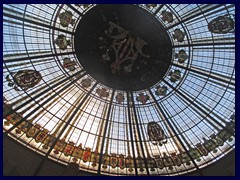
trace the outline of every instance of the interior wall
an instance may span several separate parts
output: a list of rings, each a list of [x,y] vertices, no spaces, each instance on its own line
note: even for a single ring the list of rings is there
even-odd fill
[[[94,174],[82,171],[74,171],[74,170],[56,162],[47,158],[43,163],[40,170],[38,167],[41,164],[43,157],[37,153],[36,153],[19,143],[18,143],[9,137],[4,135],[3,140],[3,176],[32,176],[36,175],[41,176],[97,176]],[[235,176],[235,150],[230,153],[215,163],[203,169],[202,170],[202,174],[198,173],[200,172],[195,172],[184,175],[186,176],[198,176],[202,175],[207,176]]]

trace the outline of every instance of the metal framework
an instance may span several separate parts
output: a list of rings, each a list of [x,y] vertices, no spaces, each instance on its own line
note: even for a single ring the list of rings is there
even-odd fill
[[[73,43],[74,39],[74,33],[78,23],[87,11],[96,5],[91,4],[87,5],[63,4],[58,5],[50,4],[3,4],[3,87],[4,105],[9,108],[4,114],[3,120],[4,134],[27,146],[44,156],[34,175],[38,175],[45,160],[49,158],[66,165],[73,162],[79,165],[79,169],[103,175],[179,175],[193,171],[198,171],[201,175],[201,169],[215,161],[235,148],[235,130],[231,123],[235,123],[235,33],[217,34],[208,31],[208,23],[215,18],[226,15],[234,19],[235,13],[235,6],[231,4],[162,4],[154,6],[138,5],[150,12],[163,24],[172,40],[173,55],[184,49],[189,58],[182,64],[173,56],[171,65],[163,80],[152,87],[138,91],[123,91],[102,85],[90,76],[77,60],[73,44],[62,51],[55,43],[55,39],[62,34]],[[37,85],[25,91],[17,91],[8,84],[7,76],[22,70],[35,70],[41,73],[42,79]],[[147,126],[150,121],[156,121],[166,134],[167,142],[161,146],[152,144],[148,136]],[[76,20],[75,24],[64,27],[60,24],[59,14],[66,11],[70,11]],[[69,58],[76,63],[76,69],[72,71],[65,69],[63,63],[63,58]],[[183,31],[186,36],[183,42],[179,42],[173,39],[173,33],[177,28]],[[170,11],[173,15],[173,23],[164,22],[161,14],[163,10]],[[172,82],[169,72],[180,69],[181,77],[180,81]],[[166,96],[159,96],[155,92],[159,86],[166,86],[168,90]],[[144,104],[136,99],[140,93],[146,94],[151,98]],[[100,97],[95,91],[105,87],[110,96]],[[214,147],[205,154],[198,147],[210,148],[205,142],[215,142]],[[35,136],[28,137],[27,132],[38,124]],[[82,79],[91,79],[91,86],[85,88],[82,83]],[[116,99],[117,93],[122,93],[125,98],[120,104]],[[44,130],[48,131],[40,142],[36,140]],[[212,135],[220,137],[222,143],[216,142]],[[27,121],[29,125],[27,131],[21,129]],[[180,159],[181,163],[177,165],[176,158]],[[113,153],[117,158],[117,164],[115,161]],[[18,120],[12,118],[13,114]],[[65,143],[59,145],[60,141]],[[80,155],[74,152],[83,153]]]

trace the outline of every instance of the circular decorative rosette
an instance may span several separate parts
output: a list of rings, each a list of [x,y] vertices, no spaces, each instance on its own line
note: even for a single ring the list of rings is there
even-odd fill
[[[234,27],[235,27],[233,19],[228,15],[223,15],[225,16],[220,16],[214,19],[210,22],[208,24],[208,28],[210,32],[218,34],[224,34],[232,32],[234,32]]]
[[[175,29],[174,31],[173,38],[174,39],[178,41],[179,42],[183,42],[185,37],[185,32],[184,32],[179,29]]]
[[[96,92],[99,96],[100,97],[102,98],[110,96],[109,95],[109,93],[108,93],[106,88],[100,88],[102,89],[98,88],[96,91]]]
[[[173,14],[171,12],[164,10],[161,12],[162,17],[161,18],[164,22],[167,21],[168,23],[172,23],[173,21]]]
[[[175,71],[171,71],[169,72],[170,80],[171,82],[175,82],[181,80],[182,76],[181,78],[181,71],[179,70],[173,70]]]
[[[75,23],[75,19],[72,18],[73,15],[71,11],[66,11],[61,13],[60,13],[59,17],[60,21],[60,24],[64,27],[68,27],[69,23],[70,24],[73,26]]]
[[[177,58],[179,63],[182,64],[188,59],[188,56],[186,52],[184,52],[186,51],[182,49],[177,53],[175,54],[175,58]]]
[[[142,94],[144,93],[140,93],[136,98],[136,100],[142,103],[142,104],[146,104],[146,102],[151,98],[147,95]]]
[[[66,39],[66,35],[65,37],[62,33],[61,35],[57,35],[59,36],[55,39],[55,44],[62,50],[66,50],[68,46],[71,46],[71,41]]]
[[[165,86],[157,86],[156,89],[155,94],[158,96],[165,96],[167,92],[167,89],[169,89]]]

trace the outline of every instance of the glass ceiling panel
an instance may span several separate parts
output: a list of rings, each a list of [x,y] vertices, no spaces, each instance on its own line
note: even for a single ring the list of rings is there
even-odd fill
[[[76,52],[76,35],[79,24],[85,21],[85,17],[101,5],[95,4],[3,4],[3,91],[4,101],[3,132],[32,150],[41,154],[43,159],[46,157],[63,164],[75,163],[81,170],[104,175],[162,175],[171,176],[183,174],[196,170],[200,172],[202,168],[216,161],[235,148],[235,32],[231,22],[235,22],[235,4],[147,4],[131,5],[154,15],[158,23],[163,27],[170,39],[172,50],[170,65],[165,75],[154,85],[145,89],[135,90],[127,89],[115,89],[100,82],[89,73],[78,58],[78,53],[91,52],[88,58],[97,53],[97,49],[85,49],[80,52]],[[128,36],[124,36],[126,39],[117,43],[122,43],[125,49],[120,56],[127,56],[136,51],[140,51],[138,41],[129,46],[130,41],[124,44]],[[213,27],[220,29],[220,33],[210,31],[209,26],[220,18],[223,22]],[[102,11],[99,16],[106,22],[116,20],[107,20]],[[133,48],[132,52],[123,54],[125,50]],[[228,27],[232,28],[226,33],[221,32]],[[86,38],[92,39],[102,38],[97,36]],[[96,59],[100,62],[102,56],[98,55]],[[124,76],[127,83],[129,76]],[[162,31],[155,35],[160,37]],[[93,19],[91,23],[96,24]],[[87,44],[86,47],[93,48]]]

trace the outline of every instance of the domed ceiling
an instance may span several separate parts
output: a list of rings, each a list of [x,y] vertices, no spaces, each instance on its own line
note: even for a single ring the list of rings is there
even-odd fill
[[[9,5],[3,4],[3,132],[22,144],[45,157],[66,165],[71,165],[85,171],[105,175],[179,175],[194,171],[200,171],[204,167],[216,161],[235,148],[235,6],[231,4],[140,4],[136,5],[126,4],[32,4],[19,4]]]

